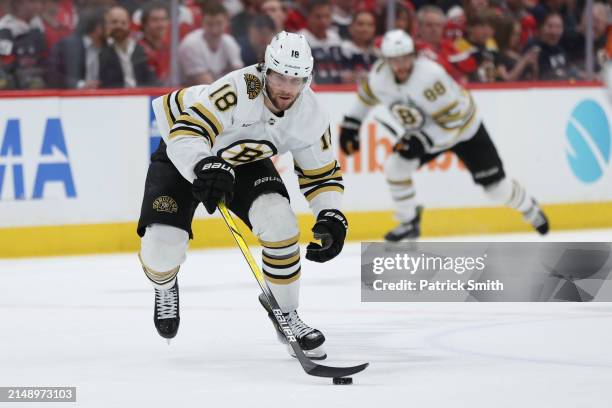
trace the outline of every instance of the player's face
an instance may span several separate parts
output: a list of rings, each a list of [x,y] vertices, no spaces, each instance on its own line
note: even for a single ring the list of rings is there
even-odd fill
[[[298,77],[290,77],[270,70],[266,75],[266,84],[268,97],[274,106],[279,110],[283,111],[291,107],[301,92],[307,80],[306,78]]]
[[[414,59],[414,55],[410,54],[411,55],[404,55],[396,57],[386,59],[390,66],[398,82],[402,82],[406,81],[409,77],[412,70]]]

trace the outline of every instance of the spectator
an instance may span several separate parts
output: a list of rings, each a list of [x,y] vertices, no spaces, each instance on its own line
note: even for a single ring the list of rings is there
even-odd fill
[[[521,45],[522,24],[509,14],[499,21],[498,25],[495,30],[495,39],[499,49],[499,64],[497,68],[499,78],[504,81],[532,80],[537,78],[538,66],[539,48],[535,47],[531,48],[525,55],[520,55]]]
[[[149,67],[144,49],[130,37],[130,17],[128,12],[124,7],[116,6],[109,9],[105,16],[105,21],[107,37],[107,43],[100,52],[99,73],[100,84],[101,88],[130,88],[156,85],[155,73]]]
[[[78,10],[93,9],[97,8],[106,10],[116,5],[118,1],[114,0],[73,0],[77,9]]]
[[[168,84],[170,67],[170,50],[168,38],[169,20],[169,15],[168,10],[164,4],[160,2],[153,2],[143,8],[141,20],[143,37],[139,42],[140,46],[144,49],[150,69],[155,73],[158,84]]]
[[[457,53],[452,41],[444,37],[444,31],[446,24],[446,18],[444,12],[439,7],[431,5],[426,5],[419,9],[417,13],[417,33],[416,48],[419,54],[428,58],[442,65],[451,76],[459,82],[463,83],[467,81],[467,78],[463,71],[450,61]],[[469,71],[469,64],[464,66],[464,61],[459,61],[458,64],[464,70]]]
[[[135,11],[144,7],[146,6],[147,0],[115,0],[116,5],[120,6],[124,8],[128,11],[129,15],[132,15]]]
[[[61,39],[71,35],[76,25],[77,17],[71,0],[43,0],[43,10],[41,15],[44,25],[44,31],[46,42],[46,48],[49,50]]]
[[[263,61],[266,48],[276,33],[276,27],[272,18],[267,15],[257,15],[252,18],[247,31],[247,35],[238,40],[241,50],[241,57],[246,67]]]
[[[287,31],[293,32],[297,32],[306,28],[307,24],[307,10],[309,6],[309,0],[293,0],[291,7],[288,12],[286,26]]]
[[[194,2],[185,0],[183,4],[179,4],[178,12],[179,32],[179,38],[183,39],[187,34],[201,26],[201,9]],[[142,19],[143,9],[148,7],[146,3],[142,8],[137,9],[132,15],[131,30],[134,32],[142,32]],[[168,28],[165,41],[170,42],[170,31]],[[168,2],[164,0],[156,0],[156,2],[161,2],[161,5]],[[169,6],[165,5],[166,9],[169,17],[170,13]],[[191,6],[187,6],[188,3]]]
[[[332,25],[343,40],[349,38],[349,26],[351,25],[355,11],[356,0],[333,0],[332,13]]]
[[[455,48],[460,54],[453,59],[462,70],[468,76],[468,80],[474,82],[492,82],[496,80],[497,74],[497,66],[499,63],[499,56],[497,46],[494,39],[494,22],[497,16],[490,10],[485,9],[477,12],[468,17],[467,26],[467,37],[458,39],[454,43]]]
[[[7,14],[9,11],[9,4],[10,0],[0,0],[0,18]]]
[[[469,19],[471,16],[484,10],[492,10],[493,5],[491,0],[463,0],[461,3],[464,10],[465,16]]]
[[[371,67],[378,57],[378,49],[374,46],[374,42],[376,31],[376,17],[372,12],[366,11],[361,11],[356,14],[348,30],[351,39],[342,41],[343,70],[342,74],[343,82],[347,83],[354,82],[358,79],[367,75]]]
[[[244,65],[240,56],[240,47],[231,35],[225,33],[229,23],[229,18],[225,7],[218,3],[211,3],[206,9],[206,13],[202,20],[202,28],[194,31],[185,37],[179,47],[179,64],[184,77],[185,85],[202,84],[209,84],[229,72],[240,68]]]
[[[104,24],[104,15],[100,9],[91,9],[81,13],[79,22],[74,34],[59,41],[51,50],[49,58],[49,67],[48,84],[54,88],[85,89],[95,89],[99,87],[99,53],[105,39]]]
[[[595,2],[592,7],[593,29],[593,40],[595,60],[595,72],[599,72],[606,59],[605,52],[607,38],[608,26],[609,6],[599,2]],[[568,55],[569,63],[585,70],[586,54],[587,11],[585,7],[578,30],[576,31],[567,31],[566,29],[561,41],[561,45]]]
[[[519,22],[521,27],[520,38],[520,46],[523,47],[527,44],[528,40],[535,35],[536,27],[536,21],[534,17],[527,9],[524,0],[506,0],[506,7],[505,14],[509,15]]]
[[[568,0],[541,0],[531,11],[537,22],[539,23],[552,12],[556,13],[561,17],[564,29],[570,31],[576,31],[576,20],[572,14],[568,6]]]
[[[260,12],[259,11],[261,0],[242,0],[243,5],[244,9],[233,17],[231,19],[230,29],[231,33],[236,39],[243,38],[247,36],[247,30],[253,17]]]
[[[414,10],[411,4],[400,0],[396,0],[396,11],[393,29],[401,29],[407,32],[409,35],[414,36]],[[377,33],[381,38],[387,30],[387,2],[385,1],[378,12],[377,30],[379,31]],[[379,38],[379,42],[383,39]]]
[[[535,49],[539,50],[538,67],[539,65],[539,79],[546,80],[562,80],[577,77],[577,73],[574,68],[570,66],[565,50],[561,47],[560,42],[564,29],[562,16],[557,12],[551,12],[543,17],[538,25],[537,36],[530,41],[527,46],[526,52]]]
[[[263,0],[260,6],[261,12],[271,17],[275,24],[275,33],[285,30],[285,24],[287,20],[287,14],[285,9],[283,5],[280,0]]]
[[[11,0],[10,5],[10,12],[0,19],[0,88],[19,89],[36,89],[45,87],[44,76],[45,72],[43,63],[46,51],[43,22],[39,16],[42,9],[42,0]]]
[[[448,10],[446,15],[447,19],[446,24],[444,30],[444,37],[453,41],[465,36],[465,30],[466,18],[465,13],[462,7],[455,5]]]
[[[341,40],[338,34],[331,27],[331,5],[329,0],[311,0],[307,12],[307,28],[300,31],[306,38],[311,48],[314,61],[314,83],[323,84],[338,83],[342,82],[341,73],[342,63]]]

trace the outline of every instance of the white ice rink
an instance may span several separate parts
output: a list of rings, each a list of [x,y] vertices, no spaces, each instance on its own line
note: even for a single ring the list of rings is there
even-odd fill
[[[350,365],[367,361],[372,364],[365,372],[355,375],[352,386],[333,386],[331,380],[307,376],[274,337],[272,326],[257,301],[259,290],[238,250],[192,251],[180,274],[181,300],[181,327],[170,347],[157,334],[152,323],[153,291],[143,274],[135,254],[0,261],[0,386],[77,386],[77,404],[4,404],[0,406],[156,407],[376,407],[438,407],[587,408],[612,406],[612,304],[606,303],[364,303],[360,303],[360,253],[358,244],[349,244],[338,259],[322,266],[303,261],[301,316],[327,335],[328,365]],[[549,239],[563,241],[611,241],[612,230],[554,234]],[[479,240],[510,240],[539,239],[531,234],[475,238]]]

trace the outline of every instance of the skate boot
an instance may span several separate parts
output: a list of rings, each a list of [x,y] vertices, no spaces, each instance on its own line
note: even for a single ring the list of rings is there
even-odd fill
[[[155,326],[159,335],[167,339],[171,339],[176,336],[179,326],[180,321],[179,308],[179,292],[178,279],[176,278],[173,286],[167,289],[163,289],[155,288],[154,319]]]
[[[530,209],[522,213],[525,221],[532,225],[535,230],[542,235],[548,234],[549,228],[549,223],[547,218],[545,214],[539,206],[535,200],[532,200],[532,205]]]
[[[296,338],[305,355],[312,360],[324,360],[327,356],[322,346],[325,340],[324,335],[318,330],[310,327],[303,322],[299,316],[296,310],[286,313],[282,313]],[[268,315],[276,331],[277,337],[280,342],[287,345],[288,351],[292,357],[296,357],[293,349],[289,344],[284,334],[283,334],[275,317],[263,294],[259,294],[259,299],[260,303],[268,313]]]
[[[384,239],[389,242],[398,242],[402,240],[413,240],[419,238],[420,234],[420,226],[421,216],[423,209],[421,206],[416,206],[416,216],[410,221],[402,223],[398,226],[390,231],[385,235]]]

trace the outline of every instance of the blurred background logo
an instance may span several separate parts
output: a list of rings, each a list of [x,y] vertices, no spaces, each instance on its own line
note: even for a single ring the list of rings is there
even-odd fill
[[[568,121],[566,132],[566,136],[569,143],[566,152],[566,157],[575,176],[585,183],[591,183],[600,179],[610,164],[610,151],[611,139],[609,123],[606,113],[596,101],[588,99],[581,102],[575,107]]]

